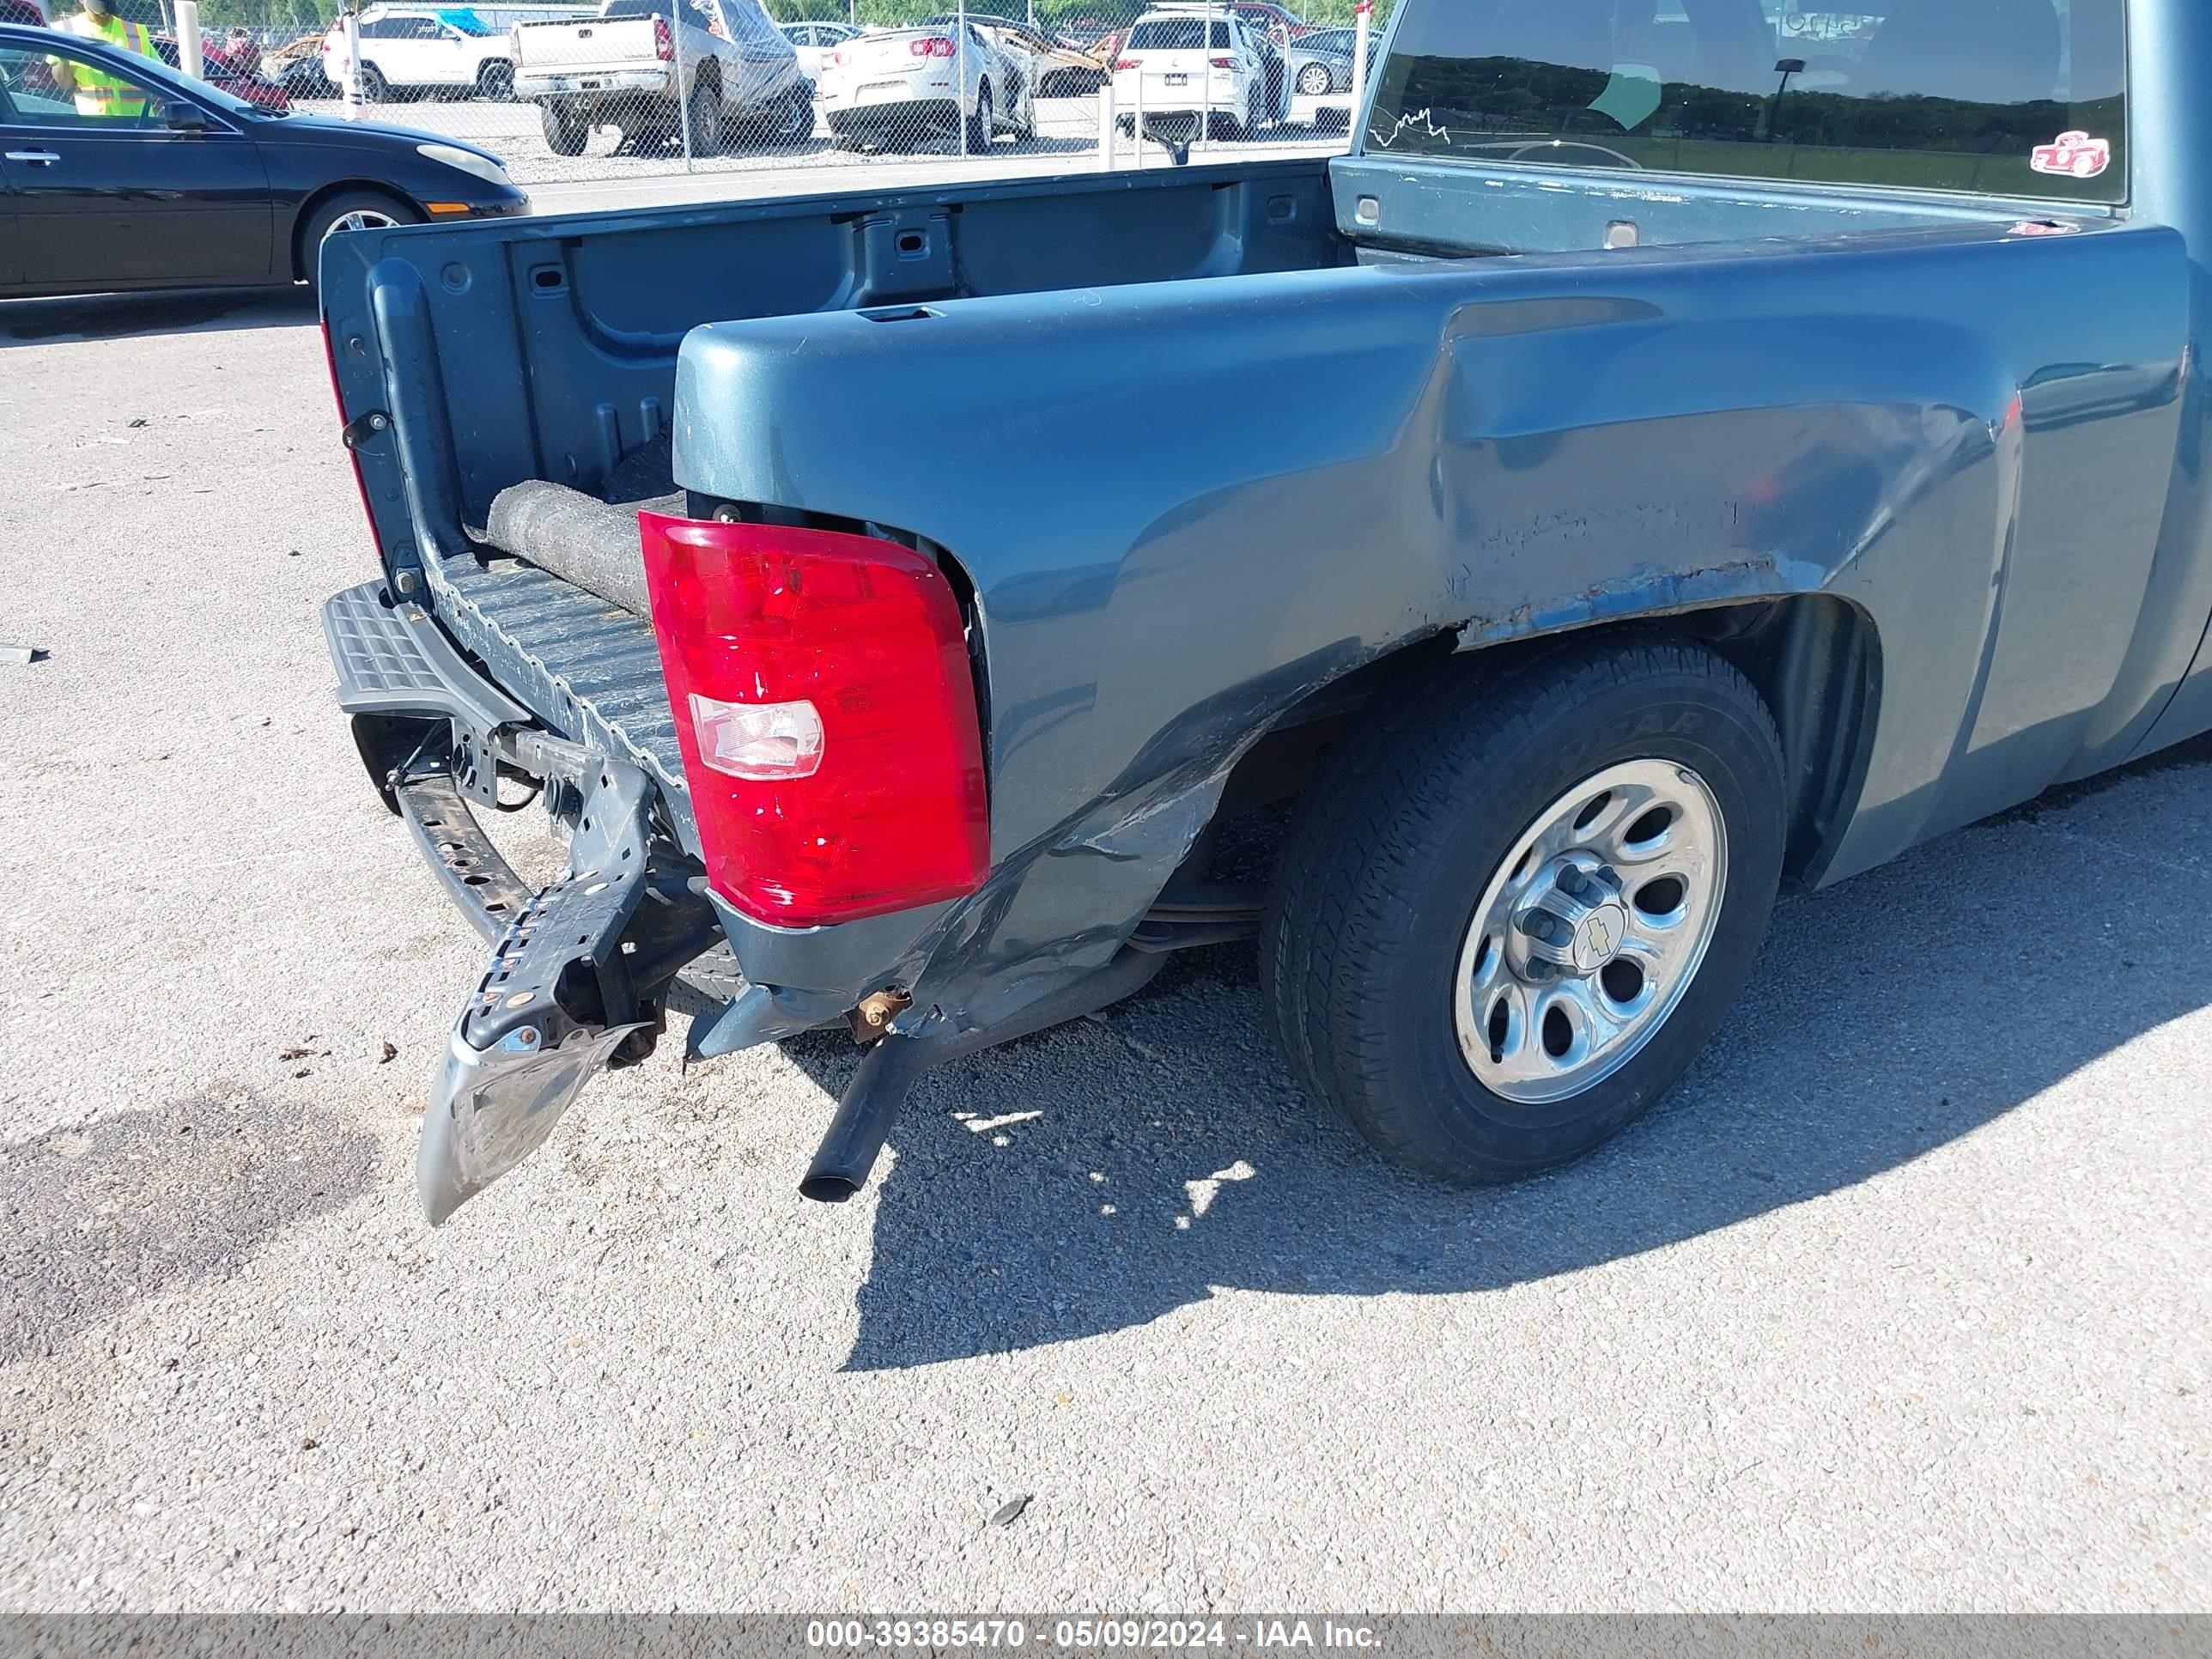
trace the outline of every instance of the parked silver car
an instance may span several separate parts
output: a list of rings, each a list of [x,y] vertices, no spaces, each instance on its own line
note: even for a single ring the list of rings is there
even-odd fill
[[[1293,87],[1298,94],[1310,97],[1351,91],[1354,58],[1355,30],[1346,27],[1313,29],[1289,41],[1286,52]]]

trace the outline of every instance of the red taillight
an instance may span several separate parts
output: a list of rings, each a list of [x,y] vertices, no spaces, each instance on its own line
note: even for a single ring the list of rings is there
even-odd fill
[[[673,57],[673,41],[669,22],[665,16],[655,15],[654,21],[655,47],[657,58],[662,61],[672,61]]]
[[[750,917],[788,927],[842,922],[972,892],[988,869],[988,816],[979,719],[959,611],[949,582],[930,561],[896,543],[839,532],[684,520],[640,514],[647,588],[708,880],[716,892]]]
[[[1231,57],[1212,57],[1209,61],[1212,68],[1218,70],[1232,70],[1235,65],[1235,59]]]
[[[828,61],[832,67],[842,67],[847,63],[847,56],[843,49],[836,49],[830,53]]]
[[[378,557],[381,561],[384,557],[380,538],[376,527],[357,451],[349,447],[347,453],[364,514]],[[343,395],[338,381],[334,344],[331,335],[328,319],[324,318],[321,326],[326,362],[334,400],[342,428],[346,420]]]
[[[955,56],[956,48],[953,41],[949,38],[933,37],[911,41],[909,45],[910,55],[920,57],[950,58]]]
[[[1115,73],[1139,70],[1141,60],[1133,58],[1125,58],[1117,60],[1114,65],[1114,70]]]

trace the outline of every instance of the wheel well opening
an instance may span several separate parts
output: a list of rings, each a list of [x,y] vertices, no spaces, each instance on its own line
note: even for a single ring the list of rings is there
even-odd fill
[[[1802,890],[1816,884],[1830,861],[1862,788],[1880,693],[1879,640],[1871,619],[1855,605],[1829,594],[1802,594],[1717,607],[1673,618],[1668,625],[1711,644],[1751,681],[1768,706],[1781,739],[1790,793],[1784,876],[1785,890]]]
[[[1826,868],[1862,787],[1880,689],[1878,640],[1872,622],[1856,605],[1830,595],[1811,593],[1743,602],[1656,619],[1599,624],[1577,633],[1667,631],[1705,642],[1743,673],[1766,702],[1780,735],[1790,793],[1784,883],[1792,891],[1811,887]],[[1314,782],[1345,737],[1389,689],[1410,676],[1437,671],[1452,653],[1451,635],[1418,641],[1309,694],[1274,721],[1232,769],[1214,819],[1177,878],[1223,878],[1223,849],[1237,849],[1238,875],[1249,878],[1286,822],[1293,803]],[[1499,666],[1562,636],[1549,635],[1497,644],[1465,656],[1468,671]]]
[[[356,179],[336,181],[320,187],[302,201],[295,218],[291,234],[294,280],[313,281],[314,252],[307,246],[306,232],[320,210],[333,198],[349,194],[368,194],[384,198],[418,218],[422,213],[418,206],[387,185],[374,179]]]

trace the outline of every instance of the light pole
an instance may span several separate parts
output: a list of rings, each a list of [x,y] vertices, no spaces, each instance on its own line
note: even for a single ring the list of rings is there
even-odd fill
[[[1764,140],[1770,143],[1774,141],[1779,111],[1790,78],[1806,69],[1805,60],[1799,58],[1783,58],[1775,66],[1781,77],[1777,92],[1765,115]]]

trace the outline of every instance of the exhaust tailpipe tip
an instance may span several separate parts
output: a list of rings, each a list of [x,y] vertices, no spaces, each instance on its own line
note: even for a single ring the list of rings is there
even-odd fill
[[[866,1173],[863,1171],[858,1182],[845,1172],[818,1172],[811,1169],[799,1185],[800,1194],[810,1200],[829,1204],[841,1204],[857,1195]]]

